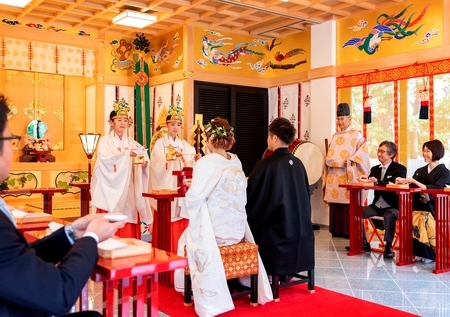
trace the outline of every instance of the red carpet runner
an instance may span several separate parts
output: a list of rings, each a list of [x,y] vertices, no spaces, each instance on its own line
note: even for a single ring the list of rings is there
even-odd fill
[[[278,303],[272,302],[254,307],[250,307],[248,296],[241,296],[234,299],[235,310],[220,315],[220,317],[239,317],[256,316],[260,317],[287,316],[319,316],[345,317],[354,316],[363,317],[384,316],[407,317],[418,316],[409,313],[345,295],[332,291],[327,290],[316,286],[313,294],[308,293],[305,284],[280,289],[280,300]],[[173,290],[163,286],[159,286],[159,310],[172,317],[196,317],[194,306],[188,307],[183,306],[183,296]]]

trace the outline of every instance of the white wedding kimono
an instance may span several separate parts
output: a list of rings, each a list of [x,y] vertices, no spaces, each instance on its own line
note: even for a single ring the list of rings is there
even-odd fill
[[[194,163],[194,157],[196,153],[195,148],[186,141],[176,137],[175,140],[168,135],[167,135],[157,140],[155,143],[151,153],[151,162],[150,167],[151,171],[150,180],[150,191],[164,189],[177,189],[177,176],[172,174],[172,171],[180,171],[184,167],[192,167]],[[175,198],[171,205],[171,217],[172,221],[180,220],[180,217],[187,218],[187,213],[181,214],[179,213],[186,209],[180,207],[184,206],[183,198]],[[181,157],[168,161],[166,159],[166,155],[169,145],[172,145],[176,151],[183,153],[184,163]],[[155,199],[150,199],[152,208],[157,209],[157,203]]]
[[[142,196],[142,192],[148,192],[149,164],[144,168],[141,164],[133,164],[133,159],[130,155],[130,150],[138,148],[142,146],[130,137],[123,137],[121,141],[116,134],[102,137],[99,142],[98,153],[98,157],[92,174],[91,187],[92,205],[93,213],[99,208],[111,212],[116,212],[128,215],[127,222],[136,224],[138,219],[137,215],[139,212],[140,220],[149,223],[153,222],[149,199]],[[149,157],[146,151],[144,155],[144,160],[149,162]]]
[[[254,243],[253,237],[247,223],[245,206],[247,181],[240,161],[235,154],[228,153],[231,159],[227,160],[219,154],[209,154],[199,160],[194,167],[192,183],[186,194],[186,203],[189,216],[189,226],[183,233],[178,244],[178,255],[184,256],[184,249],[186,244],[188,260],[192,283],[193,295],[196,313],[202,317],[215,316],[235,308],[228,288],[224,270],[218,246],[230,245],[238,243],[243,240]],[[258,302],[264,304],[273,299],[269,282],[262,262],[259,257]],[[175,272],[175,290],[184,292],[184,270],[178,268]]]

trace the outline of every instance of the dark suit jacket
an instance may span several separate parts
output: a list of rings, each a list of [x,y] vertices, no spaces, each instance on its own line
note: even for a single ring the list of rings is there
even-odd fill
[[[64,315],[73,306],[83,287],[86,283],[97,261],[98,255],[96,241],[90,237],[78,239],[72,247],[63,228],[31,245],[25,239],[6,215],[0,209],[0,317],[22,317]],[[59,262],[58,266],[54,265]]]
[[[406,167],[396,162],[392,161],[385,173],[384,178],[380,180],[381,176],[381,164],[372,167],[370,173],[369,177],[374,177],[378,179],[378,185],[385,185],[390,182],[394,184],[397,177],[405,178],[407,174],[407,170]],[[373,206],[377,202],[380,196],[392,207],[398,209],[398,197],[395,192],[379,191],[374,191],[374,198],[372,204]]]

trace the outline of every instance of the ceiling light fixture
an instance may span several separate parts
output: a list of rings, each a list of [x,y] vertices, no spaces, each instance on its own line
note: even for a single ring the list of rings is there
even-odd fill
[[[156,16],[144,13],[134,11],[130,10],[125,10],[118,15],[113,18],[112,23],[116,24],[133,27],[138,28],[143,28],[155,22],[156,22],[157,18]]]
[[[32,1],[30,0],[0,0],[0,4],[24,8],[26,6]]]

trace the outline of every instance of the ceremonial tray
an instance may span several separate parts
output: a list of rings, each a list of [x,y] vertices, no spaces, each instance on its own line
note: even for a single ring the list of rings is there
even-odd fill
[[[409,184],[388,184],[387,183],[386,188],[398,188],[407,189],[409,188]]]
[[[27,213],[27,214],[21,217],[17,217],[13,216],[17,224],[33,223],[48,222],[52,221],[53,220],[52,215],[45,213]]]
[[[107,259],[113,259],[141,255],[146,254],[150,254],[152,251],[152,244],[147,242],[132,238],[122,238],[117,240],[128,245],[117,249],[110,250],[101,248],[103,247],[99,243],[98,250],[99,257]]]

